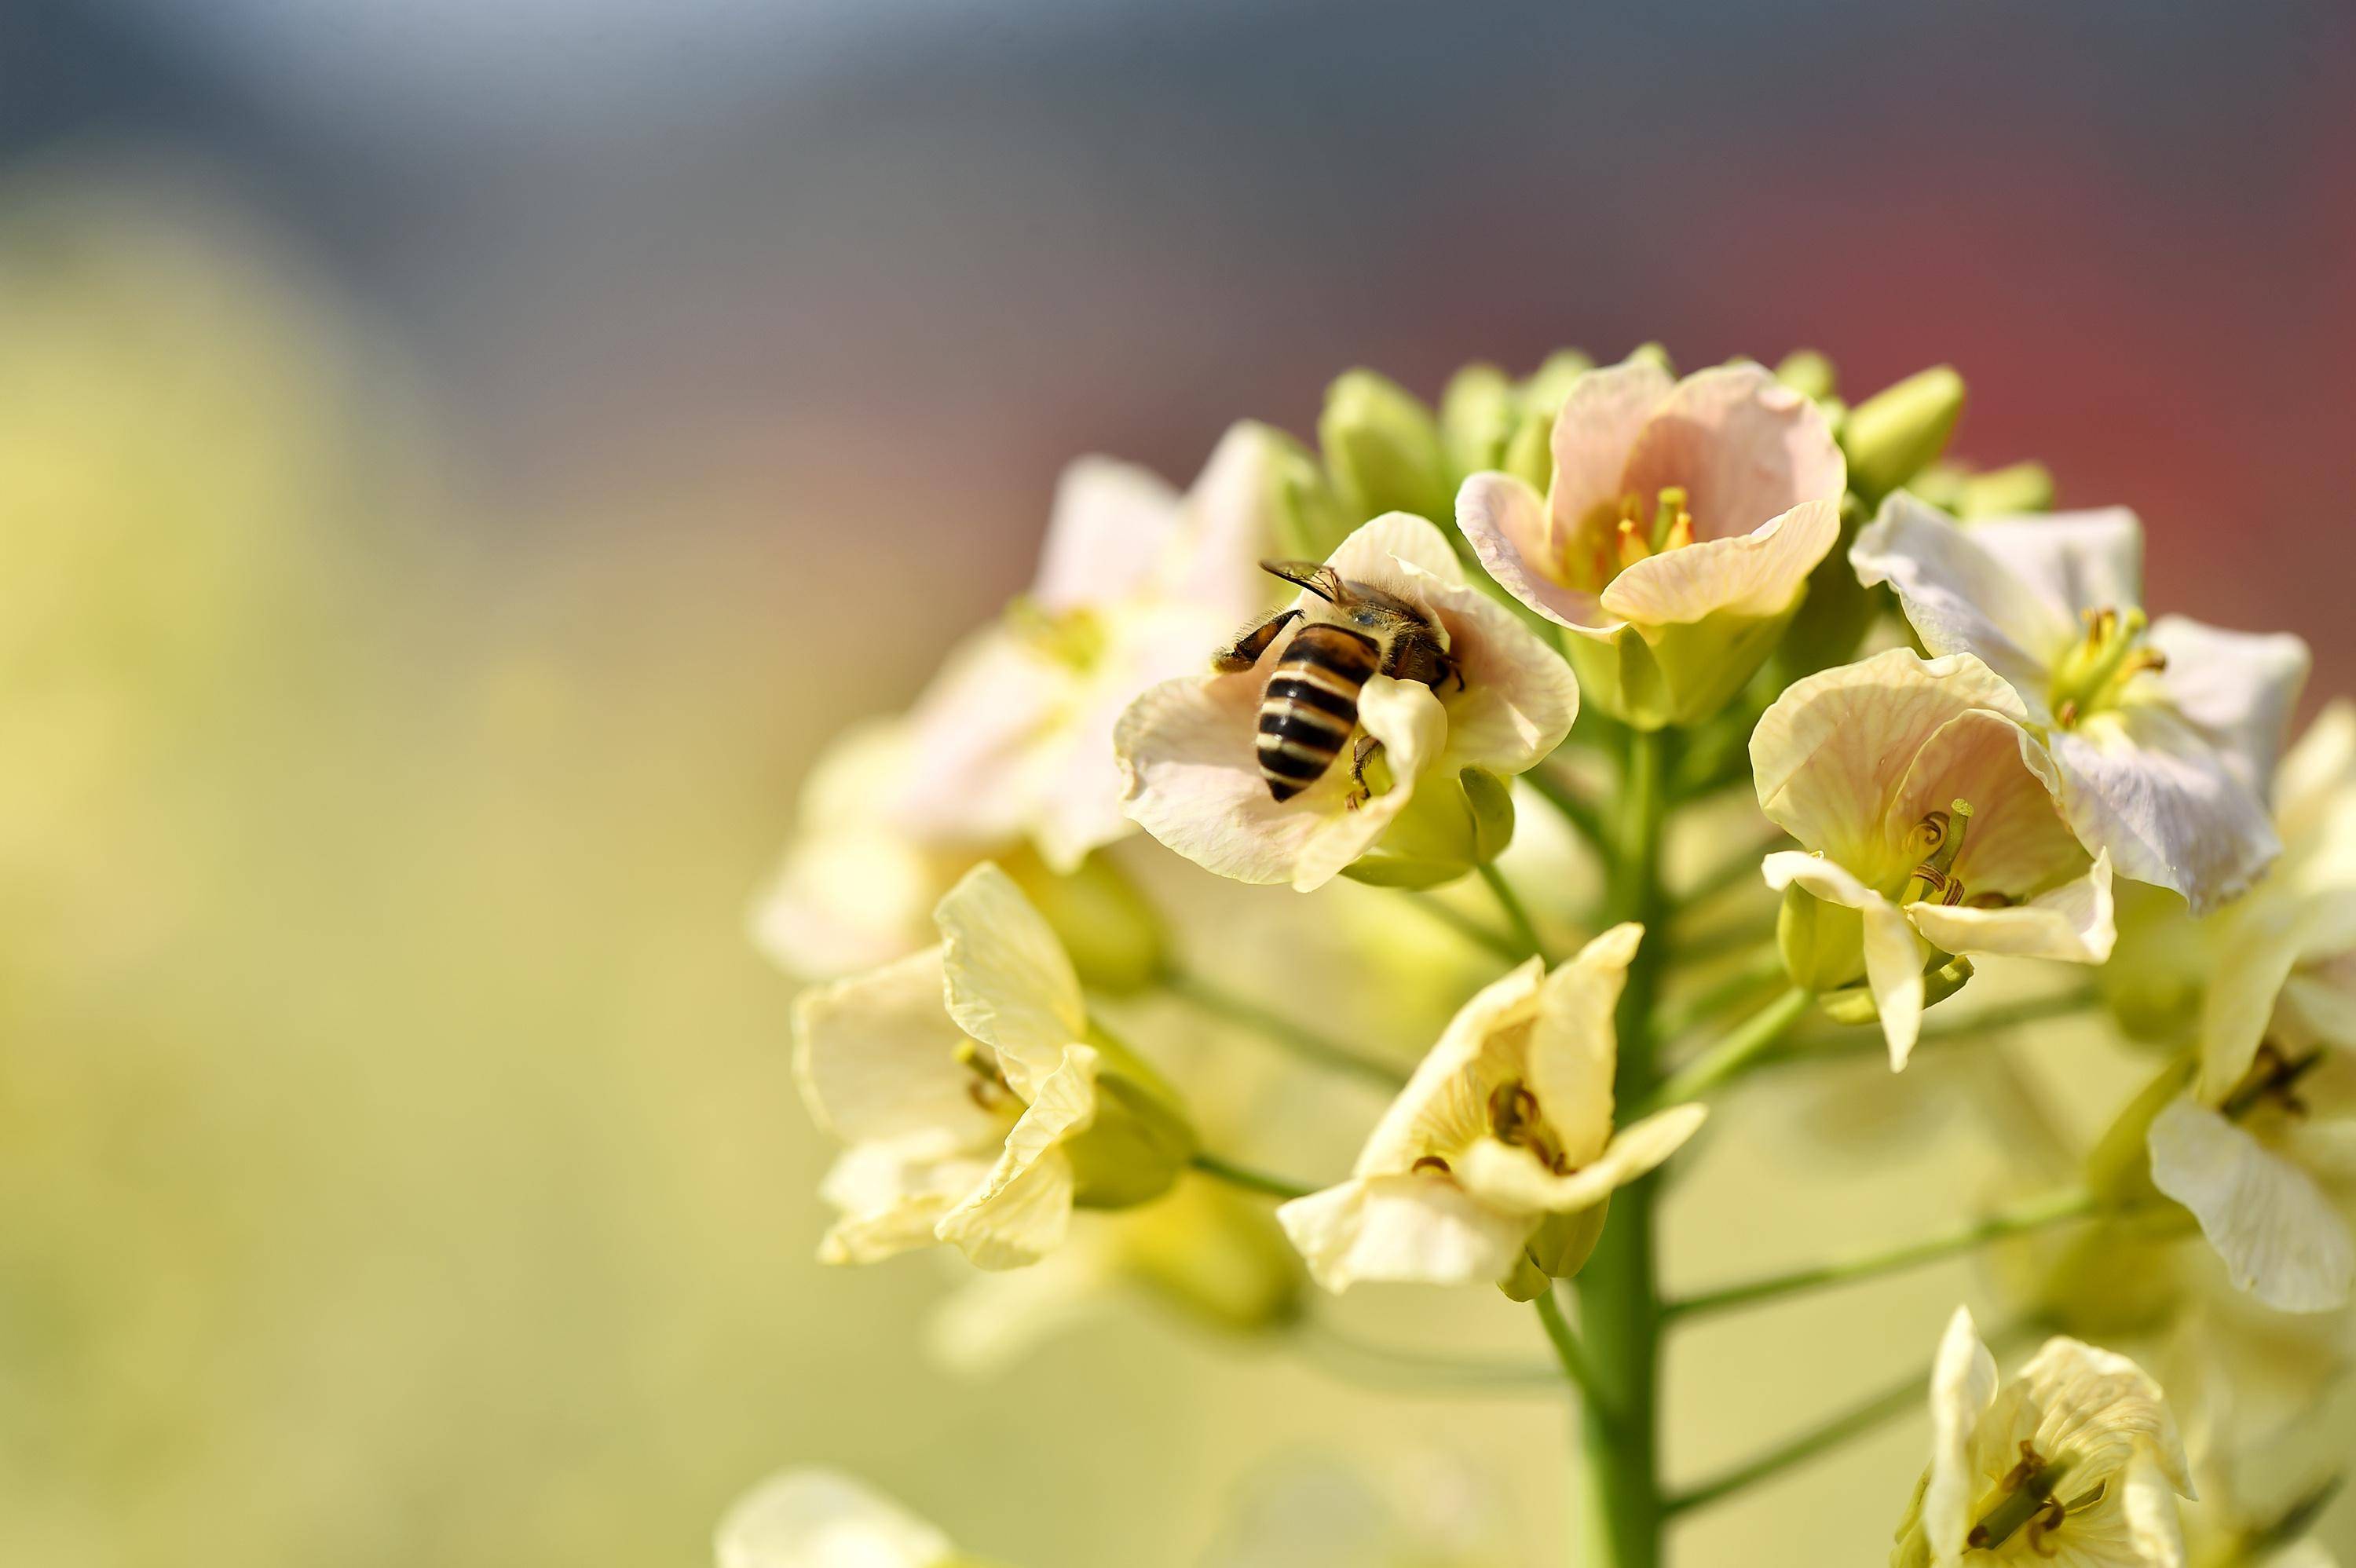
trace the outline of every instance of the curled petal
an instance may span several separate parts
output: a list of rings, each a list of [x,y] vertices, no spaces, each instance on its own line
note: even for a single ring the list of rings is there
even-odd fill
[[[1906,905],[1905,912],[1924,937],[1946,953],[2025,956],[2097,965],[2106,962],[2116,939],[2110,863],[2104,854],[2079,877],[2016,905],[1992,909],[1920,903]]]
[[[2151,627],[2150,641],[2169,660],[2159,678],[2169,703],[2220,752],[2237,773],[2262,797],[2269,795],[2291,716],[2311,667],[2312,656],[2305,641],[2289,634],[2249,634],[2214,628],[2181,616],[2163,616]]]
[[[1568,663],[1510,612],[1476,589],[1426,581],[1421,585],[1449,636],[1451,650],[1465,680],[1463,691],[1446,681],[1437,691],[1448,715],[1447,756],[1458,766],[1479,766],[1505,777],[1526,772],[1547,756],[1567,735],[1579,710],[1580,688]]]
[[[1707,1120],[1707,1106],[1697,1103],[1669,1107],[1617,1132],[1596,1157],[1567,1174],[1558,1174],[1543,1166],[1527,1149],[1484,1137],[1470,1146],[1461,1157],[1457,1175],[1468,1190],[1502,1210],[1523,1214],[1578,1212],[1591,1208],[1618,1189],[1646,1175],[1675,1154]]]
[[[1558,550],[1598,507],[1616,504],[1622,496],[1630,457],[1654,412],[1676,385],[1669,372],[1652,358],[1631,358],[1618,365],[1590,369],[1572,381],[1553,428],[1551,439],[1554,475],[1549,496],[1554,544]]]
[[[1416,782],[1439,754],[1446,737],[1447,715],[1430,688],[1377,676],[1368,681],[1359,699],[1359,722],[1382,744],[1392,788],[1354,806],[1346,758],[1290,802],[1276,803],[1258,773],[1254,746],[1264,676],[1245,674],[1171,681],[1148,691],[1124,714],[1117,737],[1130,815],[1162,844],[1217,874],[1253,883],[1289,883],[1304,892],[1323,885],[1370,848],[1408,803]]]
[[[1980,1418],[1996,1395],[1998,1375],[1992,1355],[1977,1336],[1969,1309],[1958,1306],[1943,1338],[1934,1360],[1929,1395],[1932,1427],[1932,1456],[1922,1499],[1922,1523],[1935,1563],[1958,1561],[1965,1549],[1979,1485],[1971,1467],[1972,1438]]]
[[[1505,1275],[1531,1233],[1531,1219],[1501,1212],[1481,1201],[1448,1178],[1433,1174],[1394,1174],[1355,1178],[1331,1189],[1280,1205],[1275,1215],[1321,1286],[1338,1293],[1360,1280],[1459,1285],[1490,1283]]]
[[[1750,533],[1767,520],[1812,502],[1836,507],[1846,486],[1846,463],[1822,411],[1812,400],[1782,384],[1757,364],[1743,363],[1704,369],[1682,379],[1653,409],[1627,457],[1619,489],[1648,498],[1668,485],[1684,487],[1697,539],[1724,539]]]
[[[2298,904],[2275,895],[2271,880],[2230,911],[2215,938],[2216,958],[2201,997],[2201,1062],[2196,1095],[2203,1104],[2222,1104],[2248,1072],[2275,1019],[2277,1001],[2302,955]]]
[[[1866,586],[1888,582],[1897,593],[1909,621],[1933,655],[1972,654],[2037,706],[2032,711],[2040,723],[2049,717],[2042,706],[2051,668],[2082,634],[2071,608],[2053,594],[2023,581],[1980,543],[1981,529],[1965,530],[1944,514],[1901,491],[1888,498],[1875,520],[1861,530],[1850,552],[1851,563]]]
[[[1061,1063],[1046,1077],[1006,1139],[1004,1149],[981,1187],[940,1219],[935,1232],[939,1240],[956,1244],[977,1267],[994,1270],[1021,1266],[1036,1261],[1059,1244],[1069,1228],[1076,1179],[1064,1144],[1088,1127],[1095,1118],[1098,1052],[1085,1044],[1066,1048]]]
[[[1481,989],[1460,1008],[1369,1135],[1354,1169],[1354,1175],[1405,1174],[1430,1147],[1451,1147],[1471,1141],[1485,1127],[1487,1113],[1474,1073],[1494,1037],[1529,1021],[1537,1010],[1545,976],[1543,962],[1534,956]]]
[[[987,861],[970,870],[939,903],[935,915],[944,938],[943,963],[947,1011],[962,1031],[995,1049],[1012,1089],[1026,1102],[1034,1099],[1038,1082],[1063,1063],[1065,1049],[1087,1033],[1087,1008],[1076,973],[1055,932],[1001,869]]]
[[[1437,524],[1410,513],[1390,512],[1373,518],[1354,530],[1331,554],[1326,563],[1344,579],[1364,582],[1420,600],[1420,591],[1408,585],[1422,578],[1454,589],[1465,586],[1462,567]],[[1323,603],[1305,591],[1297,602],[1304,610]]]
[[[2092,716],[2074,729],[2052,731],[2048,742],[2062,776],[2062,808],[2083,844],[2110,851],[2119,874],[2177,891],[2199,915],[2246,891],[2281,850],[2265,805],[2254,789],[2182,718],[2158,704],[2136,704]]]
[[[1552,575],[1558,562],[1549,540],[1546,503],[1526,482],[1505,474],[1485,473],[1468,477],[1459,493],[1456,505],[1457,523],[1489,575],[1521,603],[1558,625],[1601,628],[1609,624],[1594,596],[1558,582]]]
[[[1625,922],[1600,934],[1546,978],[1538,996],[1538,1015],[1528,1040],[1526,1070],[1528,1082],[1565,1156],[1578,1164],[1593,1159],[1611,1140],[1614,1118],[1613,1082],[1618,1060],[1614,1012],[1624,987],[1626,971],[1644,937],[1643,926]]]
[[[2018,1374],[2018,1383],[2036,1414],[2034,1440],[2040,1453],[2074,1453],[2089,1478],[2123,1469],[2139,1456],[2151,1460],[2172,1488],[2190,1498],[2195,1495],[2188,1460],[2176,1423],[2158,1383],[2130,1358],[2058,1335],[2047,1340]]]
[[[2356,1275],[2356,1248],[2346,1223],[2311,1177],[2218,1113],[2187,1097],[2171,1102],[2152,1123],[2148,1135],[2152,1178],[2158,1189],[2191,1211],[2237,1286],[2281,1312],[2334,1311],[2348,1303]]]
[[[1809,501],[1772,517],[1753,532],[1707,539],[1634,562],[1606,585],[1598,603],[1607,616],[1641,626],[1694,624],[1710,616],[1772,617],[1794,608],[1807,577],[1838,538],[1838,508],[1837,501]]]
[[[916,1134],[891,1140],[851,1145],[831,1166],[819,1187],[820,1199],[841,1214],[821,1243],[819,1261],[830,1264],[865,1264],[932,1243],[938,1221],[982,1184],[991,1167],[988,1157],[953,1147],[955,1140],[932,1134]]]
[[[1795,883],[1820,899],[1860,912],[1867,984],[1875,1002],[1894,1071],[1902,1071],[1918,1039],[1925,993],[1922,947],[1906,914],[1841,866],[1823,857],[1801,851],[1781,851],[1765,857],[1761,868],[1769,886],[1780,891]]]
[[[794,1071],[811,1117],[843,1142],[857,1144],[948,1131],[958,1142],[996,1141],[998,1125],[968,1094],[972,1079],[955,1055],[962,1037],[943,1008],[943,953],[938,947],[892,963],[868,974],[806,991],[796,1000]]]

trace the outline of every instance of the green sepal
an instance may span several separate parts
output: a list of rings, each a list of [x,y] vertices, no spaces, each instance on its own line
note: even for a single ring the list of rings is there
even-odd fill
[[[1951,367],[1938,366],[1912,375],[1849,410],[1838,435],[1847,461],[1849,485],[1870,507],[1933,464],[1944,450],[1963,410],[1965,395],[1964,380]]]
[[[1743,688],[1774,649],[1800,604],[1796,597],[1793,607],[1767,617],[1713,614],[1700,621],[1643,628],[1624,624],[1605,638],[1573,632],[1562,641],[1586,700],[1635,729],[1650,731],[1672,726],[1689,727],[1716,715]]]
[[[1508,784],[1486,770],[1468,766],[1451,779],[1443,775],[1426,779],[1371,851],[1344,869],[1344,876],[1368,885],[1421,890],[1441,885],[1496,859],[1512,841],[1515,816]]]
[[[1352,526],[1392,511],[1403,511],[1434,520],[1452,517],[1454,488],[1439,427],[1430,411],[1398,384],[1371,370],[1353,369],[1331,385],[1318,427],[1320,444],[1335,495]]]
[[[1096,1083],[1097,1111],[1091,1125],[1063,1146],[1075,1168],[1075,1204],[1087,1209],[1120,1209],[1149,1201],[1166,1194],[1188,1168],[1200,1143],[1175,1089],[1135,1052],[1092,1022],[1088,1040],[1101,1057]]]

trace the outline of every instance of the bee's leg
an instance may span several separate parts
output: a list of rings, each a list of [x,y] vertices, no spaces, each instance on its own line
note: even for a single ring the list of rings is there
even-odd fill
[[[1361,732],[1354,742],[1351,763],[1351,774],[1355,787],[1345,797],[1345,806],[1354,810],[1371,798],[1373,793],[1365,777],[1365,768],[1381,744],[1374,736]]]
[[[1213,655],[1213,667],[1221,673],[1240,673],[1251,669],[1268,647],[1300,614],[1297,609],[1284,609],[1246,629],[1229,646]]]

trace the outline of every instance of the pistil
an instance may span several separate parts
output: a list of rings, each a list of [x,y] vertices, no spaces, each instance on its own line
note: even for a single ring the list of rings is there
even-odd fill
[[[2055,670],[2050,694],[2056,721],[2062,728],[2072,728],[2088,715],[2117,706],[2127,684],[2138,674],[2166,669],[2165,655],[2141,642],[2148,623],[2142,609],[2131,607],[2123,612],[2109,607],[2083,613],[2087,635],[2064,656]]]
[[[1899,901],[1901,904],[1934,901],[1949,906],[1963,903],[1966,893],[1963,882],[1952,873],[1969,827],[1973,808],[1966,800],[1955,798],[1945,811],[1933,811],[1923,817],[1909,834],[1909,848],[1920,858],[1908,875]]]

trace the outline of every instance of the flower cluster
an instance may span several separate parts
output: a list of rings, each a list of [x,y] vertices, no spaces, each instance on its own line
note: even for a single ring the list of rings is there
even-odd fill
[[[1851,406],[1817,355],[1676,373],[1650,347],[1612,366],[1559,354],[1527,379],[1473,366],[1430,408],[1367,371],[1336,382],[1312,445],[1238,424],[1184,496],[1130,466],[1089,459],[1066,475],[1033,587],[949,659],[905,716],[858,731],[812,769],[799,833],[754,920],[762,944],[812,987],[796,1006],[797,1075],[812,1116],[845,1147],[826,1179],[826,1262],[863,1264],[937,1242],[1019,1285],[966,1298],[934,1339],[968,1368],[998,1362],[1116,1284],[1231,1332],[1281,1337],[1317,1317],[1308,1285],[1487,1285],[1535,1307],[1583,1415],[1581,1538],[1594,1568],[1655,1562],[1663,1520],[1815,1451],[1804,1445],[1688,1495],[1664,1487],[1651,1435],[1664,1331],[1688,1317],[2004,1242],[2008,1317],[2125,1338],[2170,1378],[2195,1339],[2303,1335],[2310,1369],[2343,1363],[2356,1243],[2356,707],[2337,703],[2290,745],[2309,656],[2296,636],[2225,631],[2143,608],[2141,524],[2125,509],[2055,513],[2042,467],[1970,471],[1945,459],[1963,383],[1941,367]],[[2062,1015],[2113,1027],[2149,1081],[2086,1146],[2053,1152],[2081,1176],[1874,1258],[1666,1296],[1654,1264],[1660,1180],[1737,1083],[1794,1060],[1909,1061],[1982,1050],[2006,1023]],[[2116,1350],[2056,1336],[2006,1381],[1961,1308],[1928,1369],[1933,1453],[1898,1530],[1893,1568],[2057,1561],[2100,1568],[2185,1564],[2195,1467],[2159,1381]],[[723,1530],[723,1563],[745,1568],[969,1563],[936,1532],[835,1476],[799,1475],[755,1495]],[[2329,1477],[2294,1497],[2193,1511],[2190,1539],[2219,1563],[2272,1562],[2312,1522]],[[1273,1070],[1387,1090],[1346,1177],[1290,1174],[1339,1155],[1261,1075]],[[2203,1453],[2224,1425],[2226,1374],[2202,1374]],[[1290,891],[1195,899],[1182,862],[1230,885]]]

